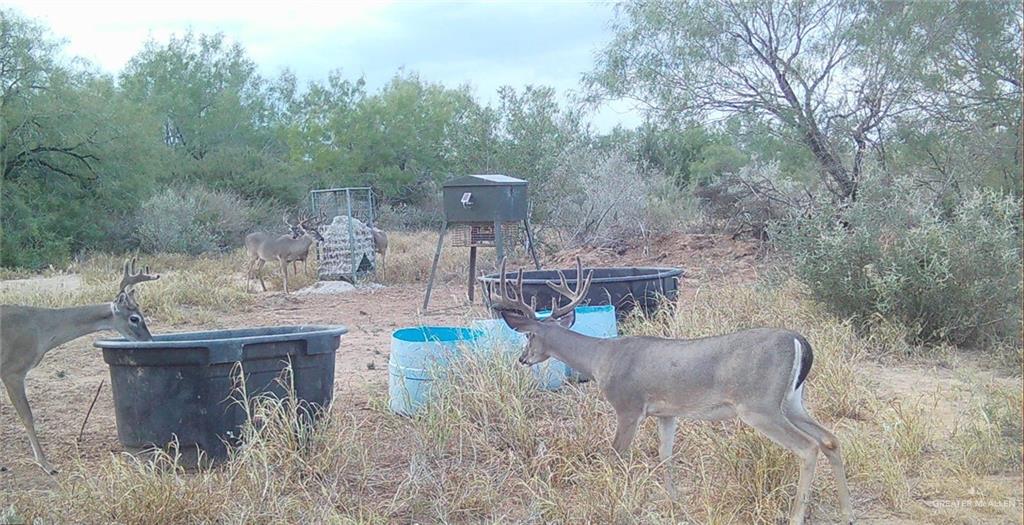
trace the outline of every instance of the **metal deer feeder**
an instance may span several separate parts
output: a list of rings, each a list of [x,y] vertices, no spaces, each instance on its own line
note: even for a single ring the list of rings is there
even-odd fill
[[[474,298],[477,247],[495,247],[497,260],[504,258],[506,245],[518,238],[520,223],[527,235],[527,243],[536,268],[540,268],[535,251],[529,222],[527,188],[527,181],[503,175],[468,175],[447,181],[443,186],[443,207],[445,215],[432,265],[423,306],[424,311],[428,306],[438,263],[446,234],[452,229],[452,244],[456,247],[470,247],[469,260],[468,299],[472,302]]]

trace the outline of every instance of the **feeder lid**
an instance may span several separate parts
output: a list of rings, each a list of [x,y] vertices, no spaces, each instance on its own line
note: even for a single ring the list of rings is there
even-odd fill
[[[482,174],[480,175],[471,175],[455,178],[445,182],[443,186],[448,187],[483,186],[513,186],[526,185],[528,181],[500,174]]]

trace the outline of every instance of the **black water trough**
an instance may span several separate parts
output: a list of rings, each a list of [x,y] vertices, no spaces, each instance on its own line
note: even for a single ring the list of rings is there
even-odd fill
[[[289,392],[278,380],[290,362],[293,373],[295,394],[310,417],[314,417],[332,401],[336,350],[346,329],[342,326],[286,326],[155,335],[152,341],[102,340],[93,344],[103,350],[103,356],[110,369],[118,437],[123,446],[134,451],[164,447],[176,439],[180,450],[201,449],[210,460],[227,456],[226,443],[235,444],[247,413],[235,389],[238,374],[232,370],[239,362],[242,366],[248,398],[267,393],[284,398]]]
[[[647,314],[653,313],[664,300],[674,301],[678,294],[678,282],[684,272],[677,268],[643,267],[609,267],[605,268],[584,268],[584,275],[593,270],[592,285],[583,304],[595,306],[611,304],[615,306],[617,319],[621,319],[638,306]],[[558,272],[554,270],[538,270],[523,272],[523,289],[524,299],[528,303],[535,297],[538,310],[549,308],[553,298],[557,298],[560,305],[568,304],[568,299],[553,291],[546,283],[550,281],[559,282]],[[500,277],[497,272],[479,278],[489,299],[493,287],[497,286]],[[569,285],[575,289],[577,276],[575,268],[562,271]],[[510,287],[515,281],[517,272],[506,272]]]

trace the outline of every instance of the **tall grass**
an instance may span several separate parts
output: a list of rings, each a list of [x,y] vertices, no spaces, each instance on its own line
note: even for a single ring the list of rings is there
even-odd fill
[[[268,522],[391,523],[397,522],[636,523],[763,523],[784,520],[795,492],[798,464],[794,456],[740,423],[681,423],[674,457],[669,465],[658,464],[655,426],[649,420],[643,425],[631,453],[621,459],[609,448],[615,422],[611,407],[599,398],[595,384],[570,385],[558,393],[537,390],[529,373],[504,351],[468,353],[434,389],[434,395],[421,413],[412,419],[389,414],[383,392],[371,392],[371,412],[354,412],[340,402],[317,424],[296,415],[296,399],[261,399],[251,405],[252,424],[243,429],[243,443],[223,465],[187,472],[168,456],[143,462],[118,454],[100,466],[77,464],[53,493],[13,495],[15,512],[29,521],[146,523],[155,522]],[[928,398],[893,403],[880,397],[863,370],[865,356],[884,340],[860,338],[849,324],[826,314],[793,286],[769,290],[752,287],[720,288],[652,318],[634,317],[625,328],[632,333],[691,336],[719,333],[754,324],[785,325],[803,332],[815,348],[815,363],[807,384],[808,405],[817,418],[834,429],[842,443],[857,515],[947,520],[948,511],[921,504],[921,498],[963,497],[963,484],[944,482],[981,458],[993,458],[955,479],[983,480],[988,473],[1019,473],[1020,397],[998,388],[981,387],[954,435],[943,435],[930,423]],[[814,487],[814,522],[839,519],[833,480],[828,463],[820,460]],[[673,468],[679,483],[679,498],[671,500],[659,481],[664,468]],[[1012,507],[1003,514],[994,515],[1013,520]]]
[[[238,310],[252,303],[253,297],[245,291],[245,281],[238,278],[238,272],[244,273],[246,261],[241,250],[224,255],[197,257],[165,254],[139,257],[139,268],[148,264],[152,273],[160,273],[160,279],[140,284],[136,288],[140,305],[147,316],[157,321],[171,324],[204,322],[212,319],[215,312]],[[104,254],[96,254],[69,268],[69,272],[77,274],[81,281],[80,286],[69,288],[20,287],[16,288],[0,287],[0,303],[56,308],[113,301],[122,275],[124,257]]]
[[[389,246],[384,267],[377,275],[378,281],[387,284],[425,283],[429,278],[432,261],[437,248],[438,232],[429,230],[419,231],[399,231],[389,232]],[[436,281],[442,283],[465,282],[468,274],[469,248],[454,246],[453,234],[450,230],[445,239],[437,269]],[[478,248],[477,273],[485,272],[490,273],[495,271],[496,250],[488,248]],[[506,253],[510,259],[510,265],[514,266],[517,261],[525,264],[526,256],[521,246],[506,246]]]

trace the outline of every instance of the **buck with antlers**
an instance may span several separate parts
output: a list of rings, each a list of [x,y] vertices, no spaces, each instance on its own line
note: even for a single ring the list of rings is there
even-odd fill
[[[135,259],[124,263],[123,274],[118,293],[112,302],[92,305],[55,309],[42,308],[14,305],[0,305],[0,377],[17,412],[25,427],[36,463],[51,475],[56,472],[46,458],[36,435],[33,417],[26,395],[25,380],[27,373],[39,364],[48,351],[67,342],[100,330],[115,330],[130,340],[148,340],[152,338],[136,299],[134,284],[158,279],[160,275],[149,275],[148,267],[142,272],[135,272]]]
[[[569,331],[575,320],[575,307],[585,298],[593,273],[583,278],[583,268],[577,257],[577,288],[573,291],[560,271],[560,283],[547,282],[552,289],[571,300],[568,305],[559,306],[553,300],[551,317],[539,321],[534,308],[523,300],[521,269],[514,289],[509,289],[503,260],[500,281],[491,305],[512,329],[527,335],[527,345],[518,361],[529,366],[554,357],[597,379],[600,390],[616,411],[617,429],[612,447],[620,454],[627,452],[642,420],[648,416],[657,417],[660,441],[659,456],[665,467],[665,484],[670,493],[675,493],[669,466],[676,431],[677,417],[710,421],[738,418],[799,457],[801,466],[796,498],[791,511],[790,524],[804,523],[819,450],[830,461],[836,480],[840,506],[847,522],[854,520],[838,439],[813,419],[803,405],[803,391],[813,358],[810,345],[802,335],[784,329],[760,328],[725,335],[689,340],[642,337],[594,338]]]
[[[257,276],[263,290],[267,290],[262,277],[261,271],[265,263],[277,261],[280,265],[283,276],[284,291],[288,294],[288,280],[287,267],[288,263],[301,260],[305,261],[308,256],[310,247],[316,242],[322,242],[323,238],[318,229],[325,218],[321,215],[315,219],[300,216],[299,221],[293,224],[285,216],[285,222],[293,228],[293,232],[303,232],[296,238],[290,235],[284,235],[275,237],[257,232],[246,237],[246,246],[250,259],[248,267],[246,288],[248,292],[253,273]]]

